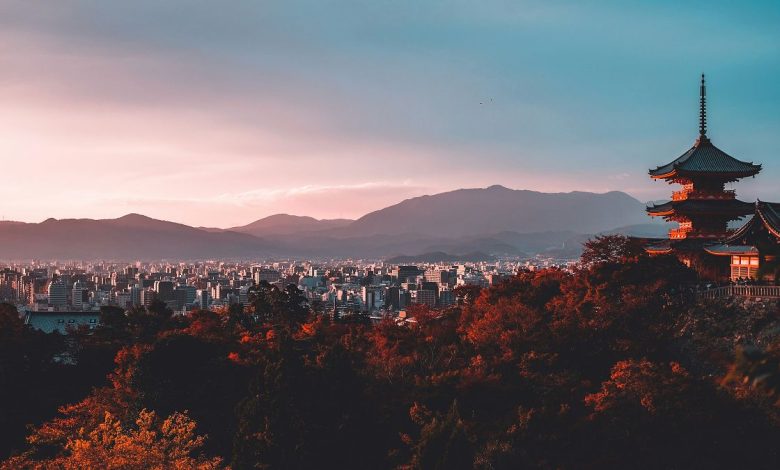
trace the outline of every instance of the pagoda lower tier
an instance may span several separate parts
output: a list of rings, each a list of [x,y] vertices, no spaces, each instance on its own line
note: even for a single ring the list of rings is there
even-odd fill
[[[647,208],[648,214],[655,217],[662,217],[666,220],[680,223],[679,228],[670,231],[669,236],[670,240],[691,239],[720,239],[728,236],[728,223],[753,213],[754,209],[753,204],[734,199],[710,199],[704,200],[688,199],[670,201],[666,203],[652,206]]]

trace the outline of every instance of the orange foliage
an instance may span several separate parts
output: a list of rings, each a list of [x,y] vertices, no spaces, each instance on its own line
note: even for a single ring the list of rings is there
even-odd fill
[[[647,412],[651,414],[657,413],[661,404],[674,408],[674,404],[679,402],[674,399],[674,395],[683,395],[690,388],[688,372],[678,363],[662,364],[654,363],[645,359],[640,360],[627,360],[616,363],[611,372],[609,380],[604,382],[600,391],[586,396],[585,403],[598,413],[607,411],[640,406]]]
[[[220,458],[207,458],[198,454],[206,438],[195,434],[195,423],[184,414],[176,413],[162,421],[158,420],[154,412],[143,410],[137,415],[134,425],[128,426],[110,413],[106,412],[102,421],[91,428],[82,428],[68,437],[56,456],[52,458],[36,459],[32,452],[9,460],[2,465],[4,469],[28,468],[45,470],[52,469],[76,470],[87,469],[194,469],[206,470],[222,468]],[[35,442],[34,435],[30,442]]]

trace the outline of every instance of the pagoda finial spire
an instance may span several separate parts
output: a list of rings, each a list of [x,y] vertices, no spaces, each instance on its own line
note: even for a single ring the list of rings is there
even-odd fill
[[[703,74],[701,75],[700,96],[700,118],[699,129],[700,137],[706,137],[707,124],[706,119],[706,94],[705,75]]]

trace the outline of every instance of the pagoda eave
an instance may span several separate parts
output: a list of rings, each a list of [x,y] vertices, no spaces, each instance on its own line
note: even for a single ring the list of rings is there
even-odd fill
[[[682,200],[673,200],[659,205],[655,205],[645,208],[649,215],[654,216],[721,216],[733,218],[745,216],[754,212],[754,204],[734,199],[712,200],[684,199]]]
[[[660,212],[653,212],[647,210],[649,216],[654,217],[662,217],[670,221],[681,221],[688,220],[692,216],[696,217],[707,216],[720,216],[726,220],[730,221],[733,220],[738,220],[751,214],[750,212],[746,213],[742,211],[738,212],[725,213],[721,212],[686,212],[671,210]]]
[[[667,180],[670,184],[686,180],[703,179],[714,179],[722,181],[725,183],[738,181],[740,179],[754,176],[761,171],[761,165],[756,165],[756,168],[749,171],[739,172],[716,172],[718,173],[703,171],[704,172],[689,171],[674,169],[668,172],[659,174],[654,174],[652,169],[648,172],[651,178],[657,180]]]

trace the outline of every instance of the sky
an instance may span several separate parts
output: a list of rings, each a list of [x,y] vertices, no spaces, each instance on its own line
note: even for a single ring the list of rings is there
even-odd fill
[[[36,222],[49,218],[112,218],[133,212],[197,226],[231,227],[279,212],[323,218],[353,218],[408,198],[461,188],[495,185],[551,192],[621,190],[643,201],[667,198],[672,188],[647,176],[647,170],[675,159],[692,145],[697,135],[699,75],[707,73],[710,138],[718,147],[736,157],[765,165],[760,176],[735,185],[742,200],[780,200],[780,155],[775,144],[780,128],[780,1],[688,1],[362,0],[300,0],[260,1],[136,0],[132,2],[0,0],[0,157],[4,171],[0,192],[0,218]]]

